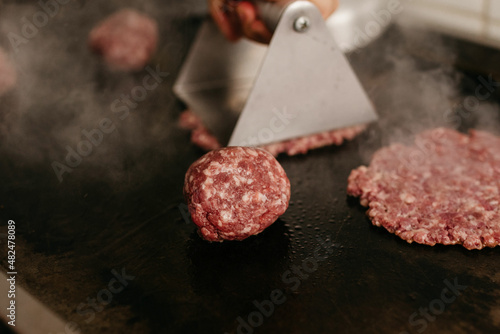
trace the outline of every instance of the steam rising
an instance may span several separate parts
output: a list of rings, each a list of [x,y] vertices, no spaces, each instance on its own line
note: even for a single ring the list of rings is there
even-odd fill
[[[18,72],[18,84],[15,91],[0,97],[0,155],[11,156],[18,162],[38,165],[45,169],[52,169],[51,164],[54,160],[64,164],[68,146],[76,150],[79,143],[86,139],[82,134],[82,130],[99,129],[100,122],[105,118],[111,120],[116,129],[109,134],[105,134],[100,145],[94,147],[71,174],[67,173],[63,177],[74,177],[80,169],[93,168],[103,168],[118,179],[126,165],[133,161],[139,171],[152,166],[139,166],[140,156],[151,150],[166,157],[175,156],[177,148],[171,144],[176,133],[175,122],[178,110],[172,107],[175,102],[171,89],[174,73],[180,65],[171,60],[184,50],[175,41],[181,40],[183,32],[170,27],[168,18],[194,15],[187,7],[178,5],[176,11],[164,0],[160,5],[152,0],[137,2],[130,6],[120,1],[41,1],[49,6],[47,12],[37,1],[30,4],[18,4],[0,3],[0,44],[8,53]],[[145,76],[151,75],[147,70],[136,73],[122,73],[109,71],[98,57],[91,53],[87,45],[88,32],[100,21],[112,13],[125,7],[135,9],[150,16],[159,23],[161,34],[157,54],[150,63],[150,69],[172,74],[162,76],[161,81],[155,89],[148,91],[145,100],[136,101],[136,106],[129,109],[130,113],[125,117],[120,113],[113,112],[111,106],[114,101],[130,94],[135,87],[142,87]]]
[[[0,3],[0,46],[7,50],[18,71],[18,85],[15,91],[0,97],[0,154],[28,164],[36,164],[50,171],[53,160],[64,164],[68,146],[75,149],[81,141],[86,139],[82,134],[82,130],[98,129],[101,121],[106,118],[111,120],[116,127],[115,131],[105,135],[102,141],[70,174],[66,173],[63,178],[71,177],[88,168],[100,168],[116,179],[122,178],[124,172],[132,162],[134,173],[149,170],[155,166],[141,164],[141,157],[147,154],[166,157],[167,161],[175,160],[189,144],[185,133],[176,128],[176,122],[180,109],[171,91],[171,87],[196,28],[187,18],[202,15],[206,10],[203,1],[161,1],[147,0],[129,5],[117,0],[109,1],[61,0],[56,14],[32,36],[28,38],[23,35],[27,20],[33,24],[33,15],[41,11],[40,3],[20,4]],[[445,114],[466,99],[459,90],[459,75],[452,69],[453,50],[443,47],[439,38],[434,35],[405,28],[398,28],[352,57],[354,65],[377,108],[381,121],[367,134],[361,150],[366,162],[378,146],[408,140],[417,132],[437,126],[460,127],[462,123],[452,121]],[[88,33],[97,23],[112,13],[125,7],[134,8],[156,19],[160,28],[159,49],[150,66],[170,73],[155,90],[149,91],[145,100],[137,103],[137,108],[131,108],[128,117],[122,119],[111,108],[113,102],[142,84],[147,71],[131,74],[110,72],[87,47]],[[491,130],[498,127],[498,107],[485,101],[481,101],[467,120],[480,128]],[[408,52],[409,47],[416,49],[424,45],[431,46],[435,54],[450,62],[446,66],[426,66],[416,62],[415,57]],[[23,36],[26,42],[13,47],[12,34]],[[389,70],[376,73],[382,63]]]
[[[376,149],[396,142],[409,144],[415,135],[424,130],[437,127],[446,127],[465,131],[471,127],[498,133],[499,123],[499,111],[492,94],[488,99],[478,99],[473,92],[470,96],[461,92],[462,75],[453,68],[456,51],[450,46],[445,46],[441,36],[413,27],[407,27],[396,25],[384,38],[382,42],[378,41],[366,53],[353,60],[362,62],[361,70],[370,71],[380,67],[387,69],[378,75],[379,79],[373,83],[367,78],[367,88],[380,116],[378,123],[369,130],[359,148],[364,161],[368,163]],[[433,53],[430,58],[427,53]]]

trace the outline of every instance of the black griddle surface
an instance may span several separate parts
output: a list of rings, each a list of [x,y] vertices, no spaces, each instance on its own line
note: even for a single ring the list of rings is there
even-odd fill
[[[394,27],[375,43],[349,58],[381,114],[381,121],[355,140],[339,147],[318,149],[306,155],[279,158],[291,181],[292,197],[289,209],[277,222],[261,234],[241,242],[208,243],[199,238],[193,225],[183,219],[182,185],[185,171],[203,152],[189,144],[189,134],[174,125],[183,107],[171,93],[171,87],[200,22],[187,9],[170,15],[165,11],[157,14],[162,30],[161,48],[155,60],[170,72],[170,76],[134,112],[127,121],[137,126],[124,125],[96,150],[97,160],[86,160],[59,183],[51,167],[51,156],[35,163],[20,152],[4,149],[0,163],[2,182],[0,189],[0,233],[5,233],[7,219],[17,222],[17,262],[19,283],[37,298],[67,321],[75,322],[86,333],[237,333],[242,319],[255,325],[240,333],[427,333],[494,333],[500,331],[500,248],[468,251],[461,247],[411,245],[382,229],[371,225],[358,201],[346,196],[347,177],[352,169],[367,163],[372,152],[399,136],[404,139],[438,119],[419,112],[428,80],[387,60],[388,53],[409,60],[402,65],[429,74],[451,68],[433,58],[433,40],[422,41],[417,46],[406,40],[406,35]],[[459,71],[459,95],[450,97],[457,103],[475,92],[480,74],[499,73],[468,61],[468,67]],[[113,277],[112,269],[135,277],[99,311],[90,311],[89,299],[95,299]],[[124,77],[94,65],[96,89],[126,90],[133,86],[121,86]],[[269,300],[274,289],[282,291],[286,302],[275,306],[271,315],[259,317],[254,301]],[[439,308],[446,280],[467,286],[453,302],[444,304],[444,311]],[[331,254],[316,266],[310,261],[321,240],[331,242]],[[473,115],[460,125],[461,130],[485,124],[478,115]],[[21,108],[17,94],[5,98],[10,108]],[[481,47],[476,59],[499,52]],[[414,97],[399,96],[403,82]],[[293,273],[301,265],[309,265],[309,272]],[[498,105],[498,91],[486,103]],[[83,16],[76,6],[65,14]],[[81,53],[74,42],[66,52]],[[141,72],[126,80],[140,80],[145,73]],[[58,104],[45,103],[40,108],[58,108]],[[440,314],[423,316],[429,307]],[[104,96],[104,104],[112,102],[112,97]],[[433,112],[443,111],[439,104]]]

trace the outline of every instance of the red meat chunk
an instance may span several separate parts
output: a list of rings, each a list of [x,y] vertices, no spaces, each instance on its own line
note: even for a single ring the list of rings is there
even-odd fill
[[[89,41],[90,48],[96,53],[101,55],[109,67],[114,70],[129,71],[134,71],[141,70],[149,62],[157,47],[158,39],[158,30],[157,23],[149,17],[134,10],[128,9],[124,9],[110,16],[100,23],[90,32]]]
[[[228,147],[209,152],[191,165],[185,176],[184,193],[193,222],[198,226],[200,235],[208,241],[241,240],[261,232],[278,219],[288,208],[290,197],[290,183],[282,167],[273,156],[266,151],[258,148],[238,147]]]

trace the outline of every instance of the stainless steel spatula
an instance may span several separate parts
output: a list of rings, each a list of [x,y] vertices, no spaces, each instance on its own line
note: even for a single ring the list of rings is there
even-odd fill
[[[258,146],[326,131],[374,121],[377,116],[371,103],[344,55],[336,44],[316,6],[307,1],[292,1],[280,7],[274,3],[258,2],[259,14],[274,33],[269,47],[245,40],[234,43],[226,41],[213,22],[208,19],[203,25],[191,49],[174,86],[174,91],[205,124],[221,143],[231,146]]]

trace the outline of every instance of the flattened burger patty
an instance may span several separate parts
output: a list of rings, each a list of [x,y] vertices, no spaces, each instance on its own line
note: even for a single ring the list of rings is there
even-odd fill
[[[275,156],[285,152],[287,155],[292,156],[299,154],[305,154],[309,151],[315,149],[327,146],[334,145],[340,146],[347,140],[351,140],[366,129],[366,125],[357,125],[355,126],[333,130],[311,135],[288,140],[281,142],[269,144],[261,147],[268,151]]]
[[[261,147],[275,156],[277,156],[282,153],[286,153],[290,156],[307,153],[310,150],[331,145],[340,145],[346,140],[351,140],[366,129],[366,125],[359,125],[351,127],[329,131],[312,135],[270,144]],[[223,147],[204,125],[198,117],[190,111],[186,111],[181,114],[179,121],[180,126],[191,131],[191,141],[199,147],[205,150],[211,150]]]
[[[290,197],[290,182],[281,166],[272,155],[262,149],[242,147],[228,147],[209,152],[191,165],[185,176],[184,193],[193,222],[198,226],[200,235],[208,241],[241,240],[261,232],[275,221],[281,215],[285,212],[288,206]]]
[[[156,49],[158,40],[158,28],[156,22],[147,16],[131,9],[124,9],[107,18],[93,29],[90,33],[89,40],[89,45],[94,52],[102,55],[105,61],[112,70],[133,71],[141,70],[148,63]]]
[[[414,145],[409,147],[397,144],[381,149],[375,153],[369,167],[361,167],[352,171],[348,181],[348,194],[360,197],[361,204],[369,207],[368,214],[374,225],[383,227],[407,241],[430,245],[438,243],[446,245],[461,244],[468,249],[481,249],[486,246],[495,248],[500,242],[500,138],[489,133],[472,130],[468,136],[449,129],[439,128],[417,135]]]

